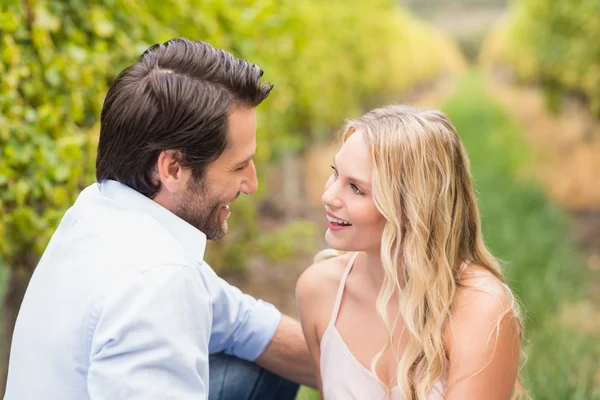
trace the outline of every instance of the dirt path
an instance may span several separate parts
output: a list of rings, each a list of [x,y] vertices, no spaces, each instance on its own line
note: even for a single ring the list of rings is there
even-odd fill
[[[295,283],[302,272],[310,265],[315,254],[326,246],[322,236],[325,230],[325,220],[321,200],[321,196],[324,184],[330,174],[330,161],[340,146],[332,138],[331,142],[312,145],[299,161],[304,181],[299,183],[304,189],[303,198],[293,204],[293,211],[288,213],[288,218],[309,220],[315,223],[318,233],[313,239],[314,250],[301,255],[295,260],[271,265],[263,260],[256,260],[252,265],[248,274],[244,276],[231,276],[225,278],[247,293],[271,302],[288,315],[296,316],[295,295]],[[442,79],[432,84],[406,96],[402,103],[419,107],[435,107],[451,94],[455,83],[455,79]],[[271,218],[264,216],[261,222],[265,230],[280,225],[284,222],[276,218]],[[276,177],[270,180],[270,187],[280,187]]]

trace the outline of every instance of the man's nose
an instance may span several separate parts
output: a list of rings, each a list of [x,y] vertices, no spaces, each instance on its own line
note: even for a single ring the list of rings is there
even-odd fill
[[[258,188],[258,182],[256,173],[256,169],[253,161],[250,161],[244,177],[240,187],[240,192],[244,193],[248,195],[254,194]]]

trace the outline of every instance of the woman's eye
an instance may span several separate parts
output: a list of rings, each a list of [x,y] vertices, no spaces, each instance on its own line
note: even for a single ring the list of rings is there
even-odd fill
[[[365,192],[363,191],[355,185],[353,184],[351,184],[352,190],[357,194],[362,196],[365,195]]]
[[[333,166],[331,166],[332,170],[334,171],[333,174],[336,178],[338,175],[338,173],[335,167]]]

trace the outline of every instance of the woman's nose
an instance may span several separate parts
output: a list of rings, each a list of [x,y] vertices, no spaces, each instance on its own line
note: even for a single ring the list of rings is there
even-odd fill
[[[333,208],[341,208],[343,204],[339,196],[337,182],[334,177],[335,176],[331,176],[325,185],[324,192],[322,196],[322,202],[327,206]]]

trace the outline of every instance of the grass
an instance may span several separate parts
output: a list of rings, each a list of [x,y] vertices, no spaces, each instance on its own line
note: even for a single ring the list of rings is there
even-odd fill
[[[510,284],[521,301],[525,318],[526,340],[525,351],[527,358],[522,371],[525,385],[534,400],[583,400],[600,399],[600,390],[596,376],[600,371],[600,338],[579,331],[574,327],[565,325],[559,317],[562,308],[574,304],[586,295],[588,271],[582,258],[569,238],[567,215],[550,201],[539,185],[527,178],[528,153],[517,124],[485,91],[482,77],[475,72],[466,76],[459,85],[455,93],[442,107],[456,126],[469,153],[472,171],[481,208],[486,243],[497,257],[502,260]],[[298,397],[303,400],[314,400],[320,398],[316,392],[303,388]]]

